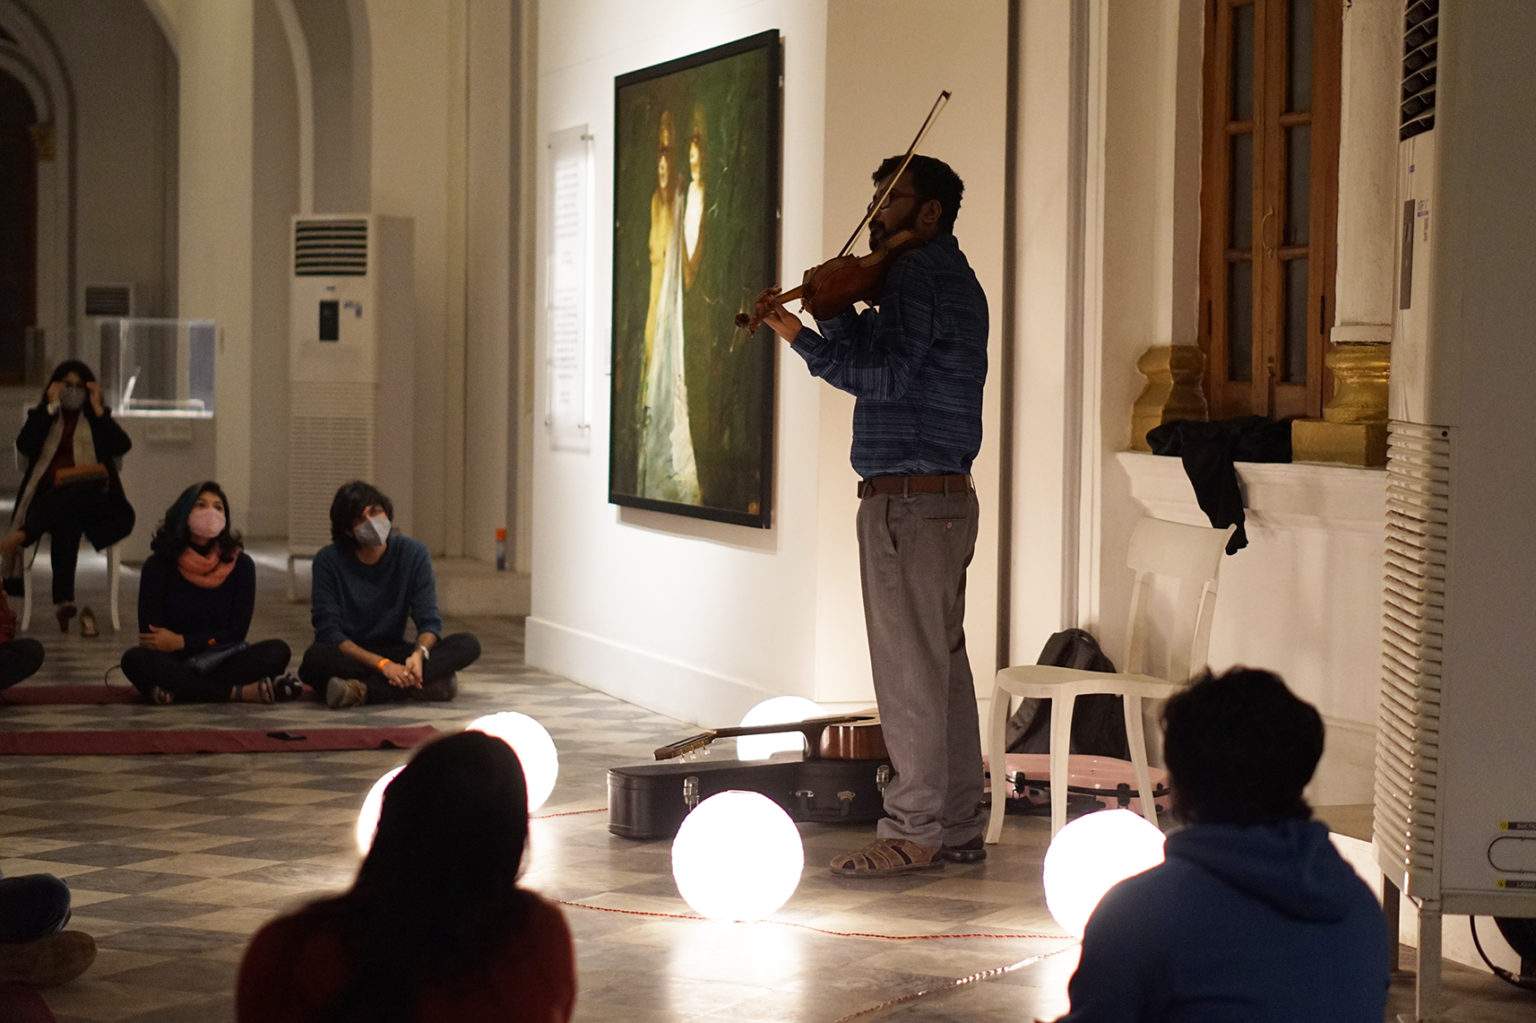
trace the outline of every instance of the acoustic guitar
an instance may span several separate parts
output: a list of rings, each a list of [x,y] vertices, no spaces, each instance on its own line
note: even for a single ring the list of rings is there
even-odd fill
[[[659,761],[674,759],[706,748],[719,739],[799,731],[806,738],[807,759],[880,759],[886,756],[878,715],[872,711],[855,714],[808,719],[803,721],[755,726],[738,726],[708,730],[654,750],[655,759]]]

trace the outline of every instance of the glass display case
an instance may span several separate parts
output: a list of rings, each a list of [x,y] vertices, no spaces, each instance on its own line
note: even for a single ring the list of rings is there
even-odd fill
[[[215,364],[217,332],[215,321],[148,318],[121,318],[101,322],[102,379],[109,403],[118,414],[189,418],[211,417],[215,409]]]

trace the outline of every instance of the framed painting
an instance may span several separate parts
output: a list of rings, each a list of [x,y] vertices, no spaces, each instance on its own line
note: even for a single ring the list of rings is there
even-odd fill
[[[776,282],[780,144],[780,41],[774,30],[618,77],[615,84],[613,281],[609,496],[611,503],[764,528],[771,526],[775,341],[766,327],[749,336],[733,322],[761,290]]]

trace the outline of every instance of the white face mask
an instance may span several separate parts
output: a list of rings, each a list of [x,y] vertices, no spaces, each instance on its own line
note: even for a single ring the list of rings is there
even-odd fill
[[[213,507],[198,507],[189,514],[188,521],[189,531],[194,539],[201,543],[214,539],[221,534],[225,526],[226,520],[224,513]]]
[[[362,547],[376,547],[385,545],[392,529],[392,525],[388,516],[383,514],[368,516],[365,521],[354,528],[353,533],[354,538]]]

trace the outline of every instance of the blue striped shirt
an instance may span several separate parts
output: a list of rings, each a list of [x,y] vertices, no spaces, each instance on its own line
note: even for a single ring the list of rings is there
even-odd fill
[[[987,368],[988,310],[982,289],[953,235],[940,235],[918,249],[899,255],[888,273],[876,308],[817,322],[821,332],[803,328],[791,347],[806,361],[811,374],[856,397],[851,458],[853,468],[863,478],[895,474],[968,474],[982,438],[982,397]]]

